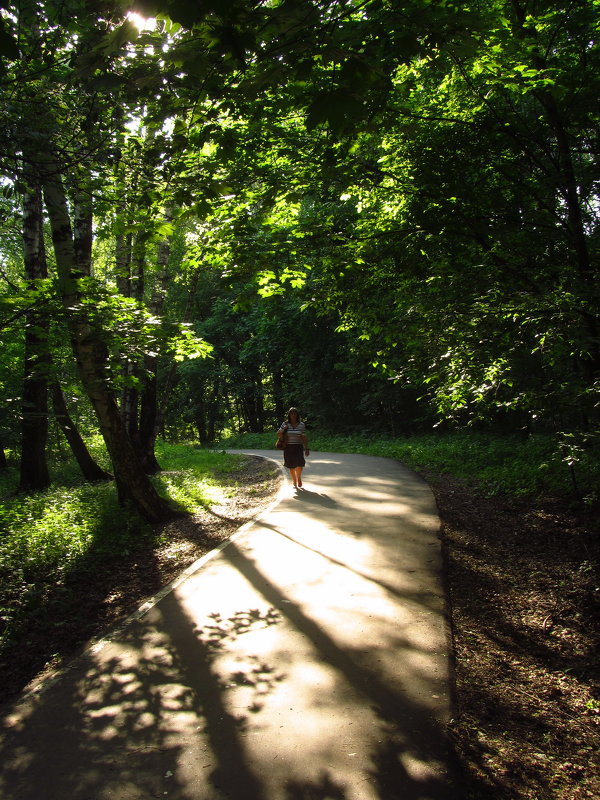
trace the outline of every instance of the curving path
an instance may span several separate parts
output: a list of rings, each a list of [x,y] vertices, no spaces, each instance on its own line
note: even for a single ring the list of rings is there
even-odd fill
[[[445,616],[439,522],[432,493],[423,481],[392,459],[313,452],[304,475],[304,489],[296,493],[286,481],[278,502],[258,520],[245,526],[228,545],[200,561],[117,632],[88,650],[42,692],[26,695],[5,713],[0,730],[0,800],[284,800],[451,800],[459,795],[450,787],[445,729],[449,714],[448,636]],[[282,461],[279,452],[243,451]]]

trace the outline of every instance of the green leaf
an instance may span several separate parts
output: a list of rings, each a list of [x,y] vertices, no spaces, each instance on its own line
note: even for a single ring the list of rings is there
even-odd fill
[[[308,108],[306,122],[308,128],[313,129],[322,124],[327,124],[335,132],[340,132],[346,128],[352,127],[353,122],[363,117],[364,109],[362,103],[345,88],[340,87],[332,90],[328,90],[318,93]]]

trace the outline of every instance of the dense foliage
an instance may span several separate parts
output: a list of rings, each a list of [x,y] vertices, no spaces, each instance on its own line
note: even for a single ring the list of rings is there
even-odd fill
[[[216,0],[203,4],[158,0],[88,2],[84,0],[6,0],[0,9],[1,316],[3,351],[0,372],[0,454],[20,459],[20,491],[43,490],[52,480],[46,457],[66,437],[83,474],[91,481],[114,477],[120,498],[153,522],[175,512],[146,477],[160,469],[154,450],[157,435],[211,442],[227,431],[272,429],[290,404],[299,405],[318,431],[409,433],[443,427],[490,426],[510,434],[551,433],[573,465],[597,446],[600,357],[598,268],[598,0],[493,0],[489,2],[350,0]],[[96,464],[85,442],[100,430],[110,463]]]

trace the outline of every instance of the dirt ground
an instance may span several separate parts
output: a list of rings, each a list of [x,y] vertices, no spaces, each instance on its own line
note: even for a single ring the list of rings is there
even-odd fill
[[[574,800],[600,797],[600,578],[600,547],[597,514],[574,511],[556,501],[536,504],[487,497],[447,476],[425,475],[435,493],[441,517],[454,645],[455,709],[451,734],[464,787],[459,800]],[[63,659],[69,659],[86,640],[98,636],[270,504],[280,488],[280,473],[275,465],[251,457],[231,478],[238,491],[222,506],[164,526],[159,545],[135,553],[79,587],[70,587],[81,598],[75,615],[67,609],[54,625],[40,626],[27,642],[27,650],[2,670],[2,699],[9,699],[33,680],[37,680]]]
[[[464,778],[464,799],[524,800],[576,800],[600,797],[600,548],[597,512],[577,512],[556,501],[533,503],[486,497],[452,479],[429,475],[442,520],[455,656],[455,713],[451,732]]]

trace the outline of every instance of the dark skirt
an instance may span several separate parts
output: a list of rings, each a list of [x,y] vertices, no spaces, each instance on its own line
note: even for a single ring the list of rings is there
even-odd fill
[[[301,444],[290,444],[285,446],[284,451],[284,466],[288,468],[305,467],[304,450],[304,446]]]

